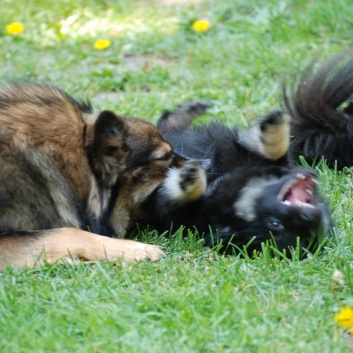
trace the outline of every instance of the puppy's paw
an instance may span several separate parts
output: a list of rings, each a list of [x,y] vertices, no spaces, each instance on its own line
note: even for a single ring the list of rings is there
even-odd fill
[[[288,114],[286,114],[279,110],[274,111],[269,113],[269,114],[259,121],[260,143],[259,148],[260,152],[264,157],[272,160],[276,160],[280,158],[286,154],[288,150],[289,146],[290,132],[290,118]]]
[[[146,254],[147,252],[148,258],[149,260],[154,262],[159,260],[159,259],[167,257],[166,256],[164,252],[163,252],[159,246],[151,245],[147,245],[145,248]]]
[[[176,110],[172,111],[165,110],[162,115],[159,119],[157,123],[158,128],[165,132],[170,131],[181,131],[185,130],[190,126],[194,119],[203,114],[212,104],[208,102],[204,101],[200,101],[196,102],[189,102],[179,105]]]
[[[164,252],[157,246],[143,243],[131,240],[123,239],[114,239],[105,237],[101,237],[102,244],[104,249],[103,253],[106,259],[111,260],[121,259],[126,262],[131,262],[143,260],[156,261],[165,256]]]
[[[249,150],[255,152],[268,159],[272,160],[276,160],[284,156],[288,152],[290,136],[290,116],[279,110],[271,112],[248,129],[245,130],[239,133],[239,143]]]
[[[188,115],[189,116],[194,116],[196,117],[205,113],[208,108],[212,107],[212,103],[211,102],[203,101],[199,101],[195,102],[189,102],[182,104],[179,105],[177,109],[174,113],[178,113],[177,112]]]
[[[190,160],[185,163],[182,168],[178,169],[174,169],[170,170],[164,184],[164,188],[169,197],[176,201],[186,201],[184,202],[193,201],[199,199],[204,193],[207,187],[206,174],[204,170],[201,166],[199,162],[195,160]]]
[[[166,257],[163,251],[158,246],[137,242],[132,242],[135,244],[130,244],[123,252],[122,259],[127,262],[131,262],[143,260],[148,260],[154,262],[162,258]]]
[[[198,188],[199,185],[200,187],[200,183],[202,180],[202,174],[204,173],[203,168],[202,170],[200,164],[198,161],[190,160],[192,161],[187,161],[181,169],[180,172],[180,186],[183,191],[188,193],[193,189]]]
[[[277,129],[284,125],[288,125],[290,121],[290,118],[288,114],[286,114],[279,110],[274,110],[267,115],[261,119],[259,121],[261,131],[264,133],[271,131],[271,129]]]

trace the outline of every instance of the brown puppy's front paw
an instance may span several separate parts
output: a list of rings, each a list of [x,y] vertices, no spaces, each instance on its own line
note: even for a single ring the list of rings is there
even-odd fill
[[[152,245],[148,245],[144,244],[146,245],[146,249],[145,249],[148,256],[148,259],[153,262],[154,262],[166,257],[165,253],[163,252],[159,246]]]
[[[129,246],[121,251],[123,252],[122,256],[122,260],[126,262],[132,262],[144,260],[147,260],[155,262],[162,258],[166,257],[164,253],[158,246],[145,244],[144,243],[134,242],[135,244]]]
[[[104,246],[107,259],[109,260],[114,259],[121,259],[126,262],[131,262],[143,260],[156,261],[166,256],[159,246],[147,244],[135,241],[123,239],[111,239],[114,243],[114,245],[111,243]]]

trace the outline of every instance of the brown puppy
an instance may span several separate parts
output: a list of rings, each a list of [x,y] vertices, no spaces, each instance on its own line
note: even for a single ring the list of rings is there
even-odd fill
[[[157,128],[150,123],[137,119],[118,116],[108,111],[95,115],[89,102],[78,102],[61,90],[50,86],[27,83],[7,85],[0,90],[0,270],[10,263],[18,267],[32,266],[43,261],[54,263],[61,257],[73,262],[78,258],[86,260],[119,259],[130,261],[145,259],[156,260],[163,256],[163,252],[156,246],[120,239],[114,239],[95,234],[112,235],[114,231],[123,231],[128,223],[130,209],[121,208],[115,199],[128,200],[130,190],[120,187],[119,174],[138,170],[140,164],[144,173],[150,169],[158,169],[158,178],[163,178],[165,172],[174,160],[171,147],[161,136]],[[154,189],[150,185],[146,188],[140,174],[134,174],[130,177],[139,179],[137,183],[141,188],[132,192],[132,204],[138,206],[142,199]]]

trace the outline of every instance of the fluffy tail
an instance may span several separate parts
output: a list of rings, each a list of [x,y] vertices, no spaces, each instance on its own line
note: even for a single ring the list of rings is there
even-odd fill
[[[353,58],[346,53],[334,57],[315,71],[313,63],[307,68],[297,84],[290,87],[287,83],[284,87],[284,98],[286,107],[291,117],[291,133],[292,139],[290,147],[290,155],[292,159],[298,160],[299,156],[303,156],[309,163],[324,157],[330,166],[334,166],[337,160],[337,167],[353,166]]]

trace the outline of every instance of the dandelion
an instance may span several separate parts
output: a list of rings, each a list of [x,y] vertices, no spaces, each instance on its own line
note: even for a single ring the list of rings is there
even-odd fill
[[[338,324],[341,328],[351,329],[352,332],[353,330],[353,310],[351,307],[347,306],[342,308],[341,308],[340,312],[335,315],[334,319],[337,325]]]
[[[205,20],[196,20],[192,25],[192,29],[193,27],[194,31],[203,33],[208,31],[209,30],[211,26],[209,21]]]
[[[23,24],[19,22],[13,22],[5,26],[6,33],[9,35],[17,35],[23,33],[25,28]]]
[[[94,44],[94,49],[99,50],[104,50],[111,46],[112,42],[109,40],[105,39],[101,39],[97,41]]]

